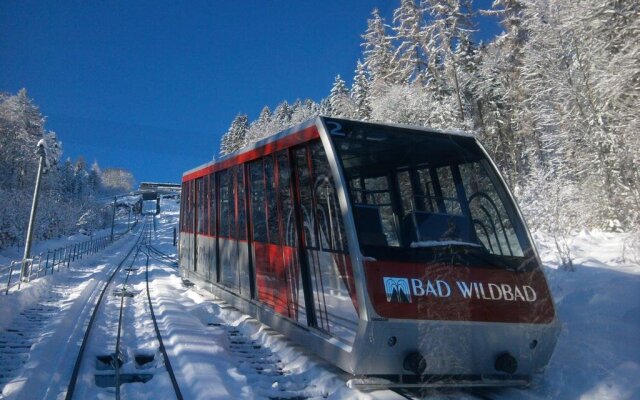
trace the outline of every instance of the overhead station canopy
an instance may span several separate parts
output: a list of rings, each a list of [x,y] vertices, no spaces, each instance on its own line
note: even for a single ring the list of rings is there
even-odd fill
[[[141,182],[139,187],[139,192],[157,192],[162,194],[167,193],[178,192],[182,189],[180,184],[168,183],[143,182]]]

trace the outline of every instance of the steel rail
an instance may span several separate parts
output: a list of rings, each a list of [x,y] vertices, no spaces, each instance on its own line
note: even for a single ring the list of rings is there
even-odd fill
[[[114,368],[115,374],[116,396],[116,400],[120,400],[120,353],[120,346],[122,326],[122,322],[124,307],[124,300],[126,296],[126,286],[134,264],[140,252],[141,245],[137,244],[136,247],[137,249],[135,254],[132,259],[130,264],[122,286],[121,299],[119,310],[118,326],[117,331],[116,345],[114,353]],[[146,226],[143,226],[143,233]]]
[[[135,244],[134,244],[126,255],[114,270],[103,287],[96,304],[94,308],[84,335],[80,349],[78,353],[68,388],[65,396],[65,400],[71,400],[73,397],[80,369],[91,331],[99,309],[105,294],[114,277],[133,252],[134,249],[139,248],[138,245],[144,233],[144,226],[143,226],[140,234],[137,239]]]
[[[151,315],[159,344],[160,349],[164,359],[166,369],[169,374],[174,390],[177,400],[183,400],[183,398],[167,353],[160,332],[155,315],[151,298],[150,294],[149,283],[149,254],[147,253],[146,271],[145,272],[147,297],[151,314]]]

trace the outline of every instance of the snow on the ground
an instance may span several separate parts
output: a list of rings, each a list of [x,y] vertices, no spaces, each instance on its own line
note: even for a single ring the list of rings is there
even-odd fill
[[[640,399],[640,239],[637,234],[610,233],[599,231],[581,232],[572,238],[571,246],[575,269],[572,273],[560,267],[554,252],[555,244],[551,237],[537,233],[535,239],[543,261],[547,278],[555,300],[562,328],[555,352],[544,374],[537,379],[530,391],[539,398],[595,400],[606,399]]]
[[[557,347],[548,367],[527,390],[506,389],[493,392],[489,397],[543,399],[640,399],[640,241],[636,235],[595,231],[580,233],[571,240],[575,269],[572,273],[559,267],[552,238],[542,234],[535,234],[562,327]],[[363,393],[345,388],[343,373],[288,341],[281,335],[233,309],[204,291],[184,286],[175,267],[159,256],[150,258],[151,295],[164,342],[183,394],[187,399],[222,398],[253,399],[295,395],[306,398],[358,399],[384,397],[388,392]],[[131,240],[123,239],[100,254],[81,260],[62,273],[37,279],[8,296],[0,295],[0,335],[17,326],[30,330],[31,347],[21,368],[14,371],[0,398],[60,398],[64,393],[91,306],[107,274],[132,245]],[[172,242],[179,207],[165,201],[152,242],[156,249],[174,258],[177,252]],[[172,398],[165,373],[158,373],[150,382],[123,385],[123,395],[138,398]],[[134,325],[138,339],[154,336],[151,325],[145,322],[139,310],[126,319]],[[46,317],[21,325],[21,312],[40,309],[40,303],[49,306]],[[261,355],[265,370],[256,369],[244,356],[248,347]],[[113,398],[113,388],[87,392],[96,397]],[[429,398],[457,398],[450,392],[429,391]],[[148,352],[154,350],[136,338],[135,345]],[[132,289],[144,292],[143,281],[135,281]],[[114,339],[104,331],[102,340],[109,343]],[[91,381],[91,368],[84,378]],[[6,367],[0,364],[0,377]],[[283,373],[264,373],[282,369]]]

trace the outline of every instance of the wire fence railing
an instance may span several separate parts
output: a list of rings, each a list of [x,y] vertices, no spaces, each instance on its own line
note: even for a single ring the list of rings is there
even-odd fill
[[[127,229],[120,233],[113,235],[109,234],[96,238],[92,237],[88,240],[67,245],[67,246],[51,249],[41,252],[30,259],[13,261],[7,266],[0,265],[0,279],[6,283],[0,293],[8,294],[11,289],[15,287],[19,290],[23,282],[29,282],[42,276],[56,272],[60,272],[60,267],[67,268],[74,262],[81,259],[85,256],[97,253],[101,251],[127,233],[136,227],[138,221],[136,220],[132,225],[128,225]]]

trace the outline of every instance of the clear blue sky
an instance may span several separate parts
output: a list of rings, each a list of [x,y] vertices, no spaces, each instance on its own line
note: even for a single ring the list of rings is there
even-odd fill
[[[0,90],[14,93],[24,87],[47,118],[46,128],[55,131],[63,144],[64,158],[83,155],[90,164],[95,158],[102,167],[123,167],[131,170],[138,181],[179,181],[183,171],[210,160],[218,150],[219,139],[235,116],[242,111],[254,120],[265,104],[273,108],[281,101],[309,98],[318,101],[327,95],[337,73],[351,81],[357,58],[361,58],[361,37],[373,8],[378,8],[388,21],[399,2],[387,0],[354,1],[334,0],[302,1],[189,1],[180,6],[174,1],[5,1],[0,1]],[[483,27],[483,35],[495,35],[496,26]]]

